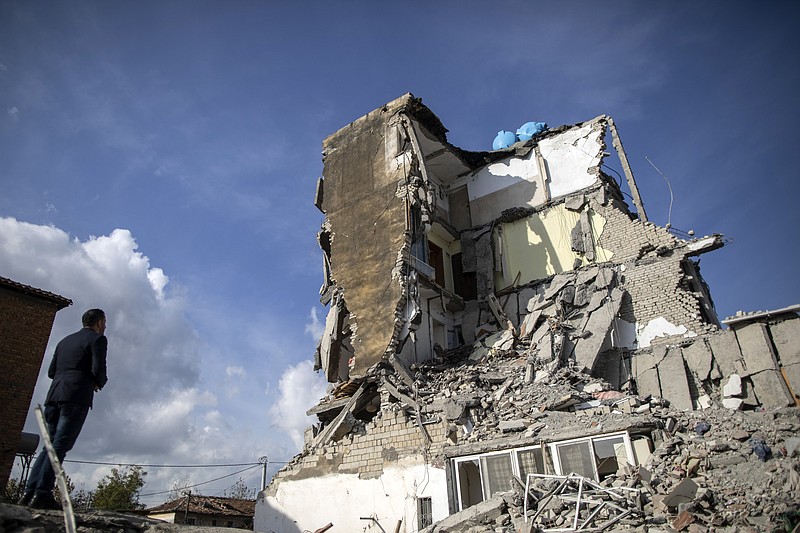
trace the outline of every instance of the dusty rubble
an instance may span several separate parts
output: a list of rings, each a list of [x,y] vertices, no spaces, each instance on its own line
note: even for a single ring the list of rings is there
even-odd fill
[[[533,527],[564,530],[769,528],[791,509],[794,493],[785,488],[798,471],[793,453],[800,396],[800,305],[720,321],[700,269],[698,256],[726,245],[723,235],[696,236],[649,222],[614,121],[604,114],[582,123],[546,129],[500,150],[470,153],[448,143],[444,124],[418,99],[408,93],[343,127],[323,141],[323,174],[318,181],[314,203],[325,216],[318,238],[324,262],[320,301],[329,308],[314,363],[331,385],[330,396],[307,412],[320,422],[307,430],[305,451],[279,471],[257,501],[255,523],[260,531],[293,533],[322,526],[365,531],[419,531],[438,521],[433,530],[529,530]],[[305,494],[325,494],[310,511]],[[614,177],[606,172],[614,158],[623,170]],[[758,490],[738,490],[743,479]],[[570,469],[592,479],[569,477]]]
[[[626,467],[597,486],[609,490],[621,488],[637,496],[608,498],[626,515],[602,531],[792,531],[800,522],[800,412],[796,407],[769,411],[733,411],[719,407],[693,413],[675,409],[666,400],[628,395],[612,391],[607,383],[564,367],[533,387],[525,384],[526,359],[517,357],[515,352],[496,352],[477,363],[425,365],[418,371],[419,395],[426,399],[422,412],[456,412],[449,402],[464,404],[475,420],[481,421],[465,440],[473,442],[484,442],[513,431],[547,439],[641,425],[657,427],[662,438],[645,464],[635,467]],[[575,521],[576,490],[555,497],[547,495],[564,477],[534,478],[525,503],[525,481],[517,479],[517,490],[483,502],[480,508],[470,507],[425,531],[570,531]],[[594,508],[585,503],[580,512],[581,530],[591,531],[609,520],[608,513],[599,513],[583,524]],[[526,506],[528,511],[529,522],[523,518]],[[595,482],[582,478],[587,485]]]
[[[229,528],[176,525],[134,514],[108,511],[75,512],[77,530],[81,533],[229,533],[237,530]],[[64,515],[61,511],[41,510],[33,510],[20,506],[0,503],[0,532],[7,533],[62,533],[66,530],[64,522]]]

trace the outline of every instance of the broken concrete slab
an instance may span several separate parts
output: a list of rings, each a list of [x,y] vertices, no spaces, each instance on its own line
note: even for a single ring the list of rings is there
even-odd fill
[[[552,280],[549,286],[545,292],[543,296],[544,300],[550,300],[564,288],[568,284],[574,279],[574,275],[570,274],[557,274]]]
[[[584,285],[591,281],[595,279],[600,270],[600,268],[596,266],[592,266],[590,267],[579,271],[576,278],[576,285]]]
[[[716,362],[719,365],[723,378],[737,372],[736,366],[736,362],[742,359],[742,355],[735,335],[732,330],[726,330],[718,334],[707,336],[708,343]]]
[[[724,398],[722,402],[723,407],[733,410],[740,410],[743,408],[744,402],[741,398],[736,398],[730,397],[732,398]]]
[[[696,377],[701,382],[708,379],[712,369],[713,356],[710,350],[706,344],[704,338],[699,338],[690,345],[682,347],[682,353],[689,369]]]
[[[666,496],[662,502],[666,507],[676,508],[681,504],[693,502],[700,487],[690,478],[684,478],[681,482],[676,485]]]
[[[753,384],[755,394],[759,402],[764,408],[773,409],[794,405],[795,402],[781,375],[777,370],[768,369],[757,373],[751,374],[749,377]]]
[[[625,293],[622,289],[616,288],[612,292],[609,301],[602,307],[591,314],[584,331],[592,332],[590,336],[575,340],[574,357],[579,368],[586,368],[591,372],[594,368],[599,355],[599,351],[603,344],[615,317],[616,317],[622,304]]]
[[[421,529],[419,533],[441,533],[457,531],[468,531],[471,527],[479,528],[492,523],[504,513],[506,512],[507,504],[502,495],[497,495],[451,515],[428,527]]]
[[[610,286],[614,280],[615,276],[615,273],[613,269],[606,267],[602,267],[598,273],[595,280],[595,289],[598,290],[606,288]]]
[[[796,398],[800,397],[800,332],[800,328],[797,323],[800,319],[794,318],[769,325],[769,329],[783,373],[790,387],[790,391]]]
[[[641,351],[636,354],[632,357],[632,369],[637,386],[638,394],[644,396],[663,397],[657,369],[657,363],[662,360],[666,352],[666,346],[655,346],[651,352]]]
[[[541,311],[535,311],[527,314],[523,320],[520,326],[520,338],[525,339],[532,334],[541,315]]]
[[[670,399],[670,404],[676,408],[689,411],[693,410],[693,405],[685,366],[680,348],[670,348],[662,361],[658,365],[659,380],[662,388],[663,396]]]
[[[761,323],[751,323],[739,328],[734,329],[748,373],[753,374],[766,370],[777,370],[778,366],[777,361],[768,330],[765,324]]]

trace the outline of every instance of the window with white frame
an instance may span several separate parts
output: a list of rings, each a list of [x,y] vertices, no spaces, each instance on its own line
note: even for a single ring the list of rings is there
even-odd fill
[[[513,489],[512,477],[517,475],[523,482],[528,474],[554,473],[561,476],[574,473],[599,481],[616,472],[625,464],[637,464],[628,432],[618,433],[560,441],[547,444],[552,464],[547,461],[540,445],[462,457],[454,459],[456,489],[459,496],[458,508],[460,510],[490,498],[495,493]]]

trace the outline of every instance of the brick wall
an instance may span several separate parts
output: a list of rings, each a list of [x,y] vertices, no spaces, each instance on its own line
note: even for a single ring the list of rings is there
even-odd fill
[[[360,434],[354,431],[346,435],[339,442],[331,442],[319,448],[316,452],[296,458],[293,463],[282,469],[273,477],[268,490],[273,493],[282,480],[338,474],[357,474],[361,477],[368,478],[379,477],[385,467],[397,464],[399,460],[419,456],[422,463],[425,456],[442,457],[442,449],[446,441],[447,422],[444,420],[424,426],[431,438],[430,444],[425,440],[413,416],[402,410],[392,412],[384,411],[372,421],[366,424],[365,431]]]
[[[612,262],[624,264],[624,270],[618,266],[617,273],[623,281],[622,286],[631,296],[630,303],[624,304],[619,313],[624,320],[644,325],[655,318],[662,317],[676,325],[683,325],[690,331],[698,333],[717,330],[716,326],[707,322],[703,317],[698,295],[693,292],[682,267],[682,262],[687,261],[687,250],[681,241],[664,228],[651,223],[632,220],[612,201],[608,206],[602,206],[594,202],[592,207],[607,220],[599,241],[602,247],[613,252]]]
[[[12,467],[20,437],[36,383],[56,313],[63,305],[37,296],[0,286],[0,483],[5,487]]]

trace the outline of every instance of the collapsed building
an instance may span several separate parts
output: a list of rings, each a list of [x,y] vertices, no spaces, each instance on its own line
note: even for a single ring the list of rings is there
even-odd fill
[[[337,531],[458,531],[454,519],[474,527],[475,516],[490,516],[497,531],[535,530],[545,517],[564,531],[565,520],[577,530],[579,515],[629,525],[655,506],[664,518],[694,498],[680,482],[702,471],[697,465],[676,479],[648,484],[652,497],[638,496],[638,508],[615,517],[585,501],[566,518],[545,507],[535,486],[557,480],[567,488],[577,478],[601,488],[625,478],[650,478],[681,434],[716,416],[715,430],[731,434],[737,413],[773,410],[783,413],[771,440],[800,430],[796,407],[800,390],[799,307],[736,318],[723,330],[700,270],[698,256],[725,245],[721,234],[698,238],[650,223],[613,120],[606,115],[578,124],[549,128],[500,150],[472,153],[449,144],[441,121],[413,95],[407,94],[344,127],[323,141],[323,177],[318,181],[315,203],[325,216],[318,238],[323,253],[324,281],[319,294],[329,310],[314,362],[330,383],[330,394],[309,410],[320,422],[307,430],[304,450],[276,475],[257,500],[254,530],[266,532]],[[482,515],[482,506],[509,508],[503,494],[515,490],[523,494],[519,511]],[[758,424],[744,439],[716,448],[720,453],[742,453]],[[606,173],[609,141],[625,178]],[[797,459],[789,453],[785,476],[797,471]],[[786,511],[776,502],[773,512]]]

